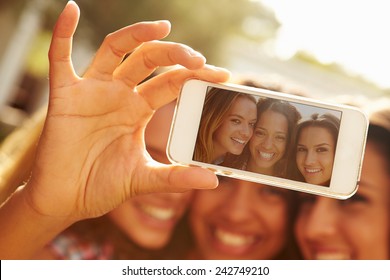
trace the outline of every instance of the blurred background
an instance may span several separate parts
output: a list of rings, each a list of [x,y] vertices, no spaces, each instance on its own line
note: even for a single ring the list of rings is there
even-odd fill
[[[319,0],[315,1],[305,0],[190,0],[76,0],[81,10],[81,20],[74,40],[73,61],[78,74],[82,74],[105,35],[119,28],[140,21],[148,20],[167,19],[172,22],[172,31],[167,40],[185,43],[204,54],[208,58],[208,63],[228,68],[235,75],[255,75],[268,82],[279,81],[297,85],[315,98],[327,100],[346,95],[353,96],[356,100],[372,99],[390,96],[390,41],[387,34],[390,23],[388,1],[372,0],[351,1]],[[39,108],[47,102],[48,92],[48,63],[47,54],[54,23],[67,1],[59,0],[0,0],[0,141]]]

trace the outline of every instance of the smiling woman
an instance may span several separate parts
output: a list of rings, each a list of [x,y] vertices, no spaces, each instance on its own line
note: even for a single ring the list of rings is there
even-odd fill
[[[193,232],[195,243],[194,247],[189,254],[190,259],[217,259],[221,260],[234,259],[250,260],[261,259],[295,259],[299,258],[292,239],[292,223],[295,214],[294,201],[295,192],[279,188],[226,177],[220,177],[220,185],[216,190],[196,191],[190,211],[190,225]]]
[[[347,200],[339,200],[306,194],[302,194],[300,198],[300,208],[295,228],[296,237],[305,259],[356,259],[365,260],[372,259],[376,260],[390,258],[390,168],[390,108],[376,112],[371,116],[365,153],[362,169],[360,186],[356,194]]]
[[[258,100],[257,107],[257,121],[254,129],[254,133],[247,147],[242,154],[234,158],[230,157],[229,162],[225,165],[262,174],[277,176],[285,178],[287,175],[287,165],[291,156],[291,148],[296,125],[301,116],[297,109],[288,102],[269,98]]]
[[[222,164],[228,154],[239,155],[243,152],[244,148],[252,136],[254,124],[256,123],[256,99],[251,95],[214,88],[207,93],[201,118],[199,131],[195,145],[194,160],[206,163]]]
[[[301,179],[308,183],[313,184],[328,186],[331,178],[340,122],[338,118],[330,114],[324,114],[320,116],[317,114],[313,114],[310,118],[305,120],[298,124],[297,131],[295,152],[296,156],[296,164],[300,173]]]

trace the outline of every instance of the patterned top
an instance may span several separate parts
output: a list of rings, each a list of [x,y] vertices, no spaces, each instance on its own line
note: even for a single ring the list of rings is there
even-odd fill
[[[55,238],[49,246],[52,251],[57,255],[58,259],[67,260],[105,260],[112,259],[114,250],[112,245],[110,243],[106,242],[102,244],[98,244],[97,242],[89,242],[84,240],[75,234],[68,232],[64,232]]]

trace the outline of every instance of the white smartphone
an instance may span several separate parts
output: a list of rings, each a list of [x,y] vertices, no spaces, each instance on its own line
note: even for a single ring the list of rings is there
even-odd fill
[[[359,109],[348,106],[321,102],[308,98],[263,89],[230,84],[215,84],[198,80],[189,80],[184,84],[178,99],[167,148],[167,155],[172,163],[189,166],[197,166],[213,170],[216,174],[259,183],[341,199],[345,199],[353,195],[358,187],[368,127],[368,117]]]

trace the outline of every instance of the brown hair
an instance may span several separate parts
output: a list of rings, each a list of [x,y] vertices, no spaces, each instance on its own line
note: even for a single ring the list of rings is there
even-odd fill
[[[340,119],[335,116],[331,114],[327,113],[320,115],[317,113],[313,114],[307,119],[302,120],[298,125],[296,130],[296,134],[294,142],[294,148],[292,149],[294,157],[294,160],[289,168],[289,175],[292,179],[304,182],[305,181],[303,175],[299,171],[295,161],[298,140],[303,129],[310,127],[318,127],[326,129],[331,135],[334,142],[335,148],[336,150],[338,136],[340,125]]]
[[[250,95],[232,91],[216,88],[212,88],[206,95],[204,106],[202,113],[199,130],[196,141],[193,159],[201,162],[210,163],[214,160],[212,157],[214,153],[213,136],[214,132],[219,128],[227,112],[228,112],[232,105],[239,97],[248,99],[256,103],[256,101],[254,97]]]

